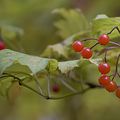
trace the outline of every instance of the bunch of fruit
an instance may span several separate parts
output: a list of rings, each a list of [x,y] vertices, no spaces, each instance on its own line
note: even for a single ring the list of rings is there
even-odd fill
[[[107,62],[106,60],[105,62],[103,62],[98,65],[98,69],[101,74],[101,77],[99,79],[99,84],[107,90],[107,91],[112,92],[116,92],[116,95],[119,99],[120,97],[120,87],[118,86],[117,85],[115,81],[114,83],[113,79],[111,80],[110,81],[110,76],[106,75],[110,72],[110,69],[111,71],[110,66]],[[90,59],[92,57],[93,53],[91,49],[92,48],[89,48],[85,47],[83,43],[82,42],[77,40],[78,41],[74,41],[72,45],[72,47],[75,52],[79,52],[83,58],[88,59]],[[102,45],[106,45],[110,42],[110,38],[109,38],[108,34],[102,34],[97,40],[97,44],[95,45],[99,44]]]

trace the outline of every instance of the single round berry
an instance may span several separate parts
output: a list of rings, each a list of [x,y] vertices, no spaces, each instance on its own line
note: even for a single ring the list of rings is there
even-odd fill
[[[106,75],[103,74],[99,79],[99,81],[100,85],[105,86],[109,84],[110,82],[110,77]]]
[[[110,81],[108,85],[104,87],[106,88],[106,90],[110,92],[114,92],[117,88],[117,84],[113,81]]]
[[[98,42],[102,45],[107,45],[109,43],[110,39],[108,35],[104,34],[103,33],[100,37],[99,35]]]
[[[75,41],[72,45],[72,48],[75,50],[73,51],[80,52],[84,47],[83,43],[79,41]]]
[[[116,95],[119,99],[120,97],[120,88],[119,86],[116,90]]]
[[[83,48],[83,50],[81,52],[82,57],[87,59],[91,58],[93,53],[92,52],[90,48]]]
[[[110,65],[107,63],[100,63],[98,67],[98,71],[99,70],[101,74],[106,74],[110,72]]]
[[[6,48],[5,43],[2,41],[0,41],[0,50],[2,50]]]
[[[60,88],[58,84],[54,84],[52,87],[52,91],[56,93],[58,93],[60,90]]]

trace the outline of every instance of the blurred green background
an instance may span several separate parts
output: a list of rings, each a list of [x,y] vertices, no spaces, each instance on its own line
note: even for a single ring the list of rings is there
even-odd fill
[[[52,13],[53,10],[59,8],[80,8],[90,22],[96,15],[101,14],[105,14],[111,17],[114,16],[120,16],[120,1],[118,0],[79,0],[0,0],[0,23],[2,24],[15,26],[24,30],[24,34],[21,40],[21,44],[23,47],[25,53],[36,55],[40,55],[46,47],[47,45],[52,44],[59,42],[63,40],[58,34],[57,29],[54,25],[54,22],[58,20],[60,17]],[[74,96],[66,99],[55,101],[48,101],[25,89],[22,89],[21,94],[14,104],[8,103],[2,96],[0,99],[0,120],[103,120],[120,120],[119,110],[120,108],[120,100],[112,94],[109,94],[104,90],[95,89],[97,90],[91,90],[82,95]],[[89,75],[95,73],[87,71]]]

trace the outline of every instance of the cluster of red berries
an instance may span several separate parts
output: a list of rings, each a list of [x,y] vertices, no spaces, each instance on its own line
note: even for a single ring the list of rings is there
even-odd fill
[[[101,84],[107,91],[112,92],[116,91],[116,95],[119,99],[120,97],[120,87],[117,86],[116,82],[115,82],[111,80],[110,81],[110,77],[106,75],[106,74],[110,72],[110,65],[107,63],[100,63],[98,67],[99,72],[102,74],[100,78],[99,79],[100,86]],[[99,38],[99,41],[98,42],[102,45],[107,45],[108,44],[110,40],[108,36],[104,34],[105,35],[101,35]]]
[[[116,96],[120,98],[120,87],[117,86],[116,82],[115,82],[109,79],[111,78],[106,74],[110,72],[110,65],[107,63],[100,63],[98,67],[99,72],[102,74],[100,78],[99,77],[99,81],[100,85],[104,87],[107,91],[112,92],[116,91]]]
[[[73,48],[75,52],[81,52],[82,57],[87,59],[91,58],[93,53],[92,52],[90,48],[88,48],[84,47],[84,44],[83,43],[79,41],[75,41],[72,45],[72,49]]]
[[[120,87],[118,87],[116,83],[113,81],[109,79],[111,78],[107,75],[110,71],[110,66],[109,64],[105,62],[106,63],[101,63],[98,65],[98,69],[101,74],[101,77],[99,79],[100,86],[101,84],[107,91],[112,92],[116,91],[116,96],[120,98]],[[83,43],[79,41],[75,41],[74,43],[73,41],[72,47],[75,52],[80,52],[82,57],[87,59],[91,58],[93,53],[90,48],[88,48],[84,47],[84,44]],[[100,36],[99,37],[97,41],[98,41],[98,44],[103,45],[107,45],[110,41],[110,39],[108,35],[107,34],[103,34]]]
[[[2,50],[6,48],[6,46],[4,42],[2,41],[0,41],[0,50]]]
[[[83,43],[79,41],[75,41],[72,45],[73,50],[76,52],[80,52],[82,57],[88,59],[92,57],[93,53],[91,49],[86,47],[85,48]],[[107,45],[108,44],[110,40],[108,35],[106,34],[102,34],[98,39],[98,43],[101,45]]]

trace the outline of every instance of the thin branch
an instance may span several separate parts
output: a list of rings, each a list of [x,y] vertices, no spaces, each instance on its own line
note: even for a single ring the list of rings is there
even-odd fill
[[[96,42],[97,38],[87,38],[80,41],[86,41],[84,42],[89,41],[95,40]]]
[[[36,79],[34,79],[37,87],[41,94],[43,94],[43,92],[41,86],[39,82],[39,80],[36,74],[34,74],[34,78]]]
[[[60,79],[64,86],[66,87],[73,92],[78,92],[66,82],[65,83],[65,79],[64,81],[62,78]]]
[[[42,94],[36,90],[31,87],[27,85],[22,82],[19,81],[19,84],[24,87],[29,89],[30,90],[43,97],[47,99],[50,97],[47,96]]]
[[[120,44],[119,44],[115,42],[110,41],[109,43],[117,46],[120,47]]]
[[[48,74],[47,77],[47,82],[48,84],[47,85],[48,97],[51,97],[51,93],[50,90],[51,92],[50,85],[50,74]]]
[[[91,47],[89,48],[92,49],[99,44],[98,42],[96,43]]]
[[[89,87],[81,91],[80,91],[73,93],[63,96],[57,97],[52,97],[48,99],[55,100],[61,99],[65,98],[77,95],[82,94],[86,92],[91,89],[102,88],[101,86],[90,83],[86,83]]]
[[[57,100],[62,99],[73,96],[85,93],[86,92],[91,89],[89,87],[87,88],[82,91],[80,91],[73,93],[62,96],[58,97],[53,97],[47,99],[53,100]]]
[[[18,80],[19,84],[20,85],[26,88],[27,88],[37,94],[45,98],[46,99],[56,100],[61,99],[72,96],[84,93],[90,89],[93,88],[91,89],[96,88],[103,88],[101,86],[95,85],[91,83],[86,83],[88,86],[88,88],[84,89],[84,90],[73,93],[62,96],[58,97],[50,97],[46,95],[42,94],[36,90],[29,86],[24,83],[23,82],[21,79],[15,76],[8,73],[5,74],[9,76],[9,77],[13,77],[14,79]]]
[[[93,89],[91,88],[102,88],[102,86],[94,84],[92,83],[88,82],[86,83],[89,87],[89,88]]]
[[[119,48],[118,46],[110,46],[112,47],[107,47],[103,49],[97,54],[98,56],[104,53],[114,49]]]
[[[0,79],[9,77],[11,76],[6,75],[2,75],[1,77],[0,75]]]
[[[120,79],[120,74],[118,72],[117,74]]]
[[[67,77],[70,75],[68,74],[65,74],[65,75],[61,74],[60,74],[59,78],[63,85],[73,92],[77,92],[77,90],[72,87],[72,86],[67,83],[69,77]],[[65,76],[67,75],[68,75],[68,76]]]
[[[24,83],[23,82],[21,78],[20,80],[20,78],[15,76],[8,73],[3,73],[5,74],[9,76],[9,77],[13,77],[14,79],[18,80],[19,84],[20,85],[25,87],[29,89],[43,97],[47,99],[49,97],[45,95],[32,88]]]
[[[118,26],[114,26],[116,27],[112,27],[114,28],[109,32],[106,34],[108,35],[112,33],[115,29],[120,33],[120,28],[119,30]]]
[[[116,63],[116,67],[115,72],[112,79],[113,81],[115,77],[118,73],[119,76],[118,71],[118,67],[120,56],[120,55],[119,53]]]
[[[106,64],[107,62],[107,51],[105,51],[105,53],[104,60]]]

